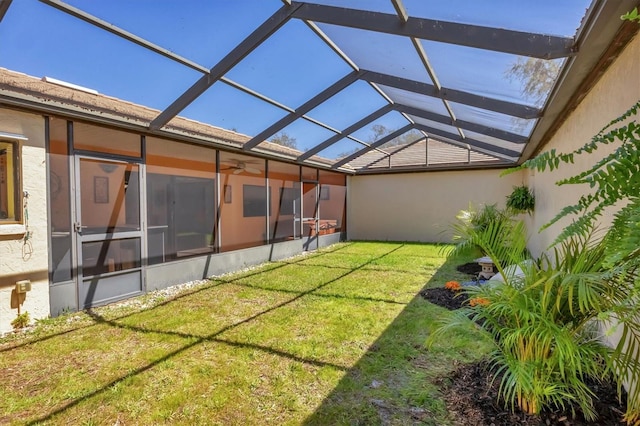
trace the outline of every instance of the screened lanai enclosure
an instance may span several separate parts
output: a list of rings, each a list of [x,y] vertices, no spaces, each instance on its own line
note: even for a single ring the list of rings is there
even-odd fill
[[[16,254],[0,286],[27,278],[45,285],[53,316],[65,309],[82,309],[170,285],[309,250],[348,238],[349,204],[359,205],[351,179],[409,172],[499,170],[524,162],[549,141],[638,29],[623,25],[618,17],[638,4],[630,0],[491,0],[321,0],[310,2],[267,0],[220,1],[82,0],[0,0],[0,238],[0,246],[10,239],[26,242],[36,227],[33,255]],[[26,221],[33,204],[43,215]],[[381,211],[388,206],[376,205],[368,212]],[[382,237],[411,239],[397,233]]]
[[[245,153],[282,158],[300,164],[315,165],[353,174],[435,167],[497,167],[515,163],[533,153],[620,25],[617,18],[634,4],[628,1],[511,1],[333,0],[310,2],[281,1],[187,2],[160,5],[149,1],[1,1],[2,66],[34,75],[67,81],[112,96],[159,110],[146,126],[151,134],[171,133],[173,117],[180,116],[250,136],[230,146]],[[272,147],[271,142],[293,148],[286,152]]]

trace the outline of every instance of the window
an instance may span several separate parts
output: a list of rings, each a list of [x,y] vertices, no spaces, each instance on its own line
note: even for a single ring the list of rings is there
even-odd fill
[[[19,143],[0,140],[0,223],[8,223],[21,221],[20,187],[20,168],[18,152],[19,152]]]
[[[216,183],[215,150],[210,148],[186,144],[148,136],[146,140],[147,184],[147,207],[148,229],[147,240],[149,264],[158,264],[181,257],[213,252],[216,244],[216,204],[215,197]]]
[[[251,185],[243,184],[243,217],[264,217],[267,207],[266,186]],[[268,214],[272,214],[270,210]]]

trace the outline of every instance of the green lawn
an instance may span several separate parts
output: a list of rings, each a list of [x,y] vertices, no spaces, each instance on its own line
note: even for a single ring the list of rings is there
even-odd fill
[[[142,296],[141,303],[107,307],[40,322],[32,333],[0,339],[0,424],[80,424],[85,425],[178,424],[263,425],[306,424],[311,425],[448,424],[447,413],[436,380],[451,371],[457,363],[475,360],[488,352],[488,341],[471,326],[426,349],[425,342],[436,321],[450,312],[424,301],[417,293],[425,286],[440,286],[450,279],[461,279],[454,266],[469,259],[446,262],[437,245],[353,242],[215,279],[167,300],[152,295]]]

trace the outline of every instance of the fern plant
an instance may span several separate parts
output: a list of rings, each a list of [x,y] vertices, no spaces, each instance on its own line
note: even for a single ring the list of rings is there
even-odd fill
[[[530,213],[534,210],[535,204],[535,197],[533,193],[530,188],[524,185],[514,187],[512,193],[507,197],[506,204],[507,208],[511,209],[515,214],[524,213]]]
[[[577,155],[594,153],[600,146],[620,143],[616,149],[587,170],[569,178],[558,181],[556,185],[581,184],[588,184],[590,188],[595,188],[594,192],[581,196],[577,203],[565,207],[548,223],[544,225],[542,229],[549,227],[565,217],[572,215],[577,218],[563,230],[557,238],[556,242],[562,241],[572,235],[584,234],[595,221],[602,216],[606,208],[614,205],[621,200],[631,200],[636,199],[640,185],[640,125],[634,120],[614,129],[615,125],[637,116],[640,105],[640,100],[621,116],[613,120],[592,138],[590,142],[570,153],[559,153],[553,149],[527,161],[520,166],[504,172],[506,174],[525,168],[534,169],[540,172],[557,169],[562,163],[567,164],[573,163]],[[621,210],[625,215],[636,208],[633,204]]]

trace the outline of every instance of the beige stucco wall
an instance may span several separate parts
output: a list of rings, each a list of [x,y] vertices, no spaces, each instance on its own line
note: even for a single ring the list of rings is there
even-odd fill
[[[577,201],[580,195],[589,189],[575,185],[559,187],[554,182],[584,170],[611,151],[613,147],[606,147],[593,154],[576,158],[575,164],[563,166],[557,171],[538,173],[527,171],[501,177],[499,171],[465,171],[363,176],[349,177],[348,210],[348,235],[350,239],[426,241],[449,241],[451,233],[446,230],[458,211],[467,207],[469,202],[504,205],[505,198],[515,185],[526,183],[534,190],[536,197],[536,208],[533,216],[522,216],[528,226],[530,237],[529,248],[536,257],[552,243],[557,235],[571,219],[567,218],[542,232],[537,232],[564,207]],[[640,37],[636,36],[564,123],[544,148],[568,152],[581,146],[609,122],[623,113],[640,98]],[[606,227],[611,219],[610,214],[603,219],[602,226]]]
[[[636,36],[564,123],[548,144],[543,147],[543,151],[555,149],[559,152],[569,152],[585,144],[609,122],[619,116],[640,99],[640,36]],[[558,186],[554,184],[559,180],[574,175],[587,169],[616,148],[618,144],[607,147],[603,147],[592,153],[575,158],[575,164],[561,165],[560,169],[541,173],[527,172],[526,177],[536,193],[536,212],[530,219],[529,226],[532,237],[528,245],[533,255],[538,255],[552,244],[559,232],[570,222],[572,218],[565,218],[542,232],[536,232],[557,214],[563,207],[575,203],[581,195],[590,191],[587,185],[572,185]],[[602,328],[608,342],[614,345],[618,343],[621,337],[622,327],[617,328],[611,335],[610,325],[603,323]],[[610,224],[612,217],[609,211],[600,222],[600,226],[603,230]]]
[[[32,250],[30,257],[27,253],[29,247],[24,247],[24,227],[13,225],[0,225],[0,334],[12,329],[10,323],[17,315],[17,309],[11,309],[11,293],[17,280],[30,279],[32,284],[32,290],[27,294],[20,312],[28,311],[32,319],[47,317],[49,313],[48,261],[47,223],[46,206],[46,174],[44,130],[44,120],[42,116],[24,113],[6,109],[0,109],[0,131],[23,135],[29,139],[22,143],[21,157],[22,163],[23,190],[29,192],[28,205],[28,228],[31,236],[29,240]]]
[[[451,171],[384,175],[354,176],[349,178],[348,195],[348,238],[355,240],[380,240],[442,242],[451,242],[450,225],[459,211],[468,208],[470,202],[475,205],[496,203],[504,208],[506,197],[516,186],[522,184],[523,174],[519,172],[500,177],[500,170],[467,170],[465,171]]]
[[[555,148],[560,152],[569,152],[585,144],[609,122],[619,116],[640,99],[640,37],[636,36],[564,123],[542,151],[547,151]],[[575,203],[581,194],[589,190],[588,186],[567,185],[559,187],[555,182],[583,171],[611,152],[614,147],[605,147],[591,154],[576,157],[575,164],[563,165],[557,170],[539,173],[527,172],[525,175],[536,196],[536,210],[529,223],[531,236],[529,247],[532,253],[537,256],[552,243],[558,234],[571,221],[569,217],[540,233],[536,232],[557,214],[563,207]],[[610,223],[611,217],[606,216],[601,223],[604,228]]]

